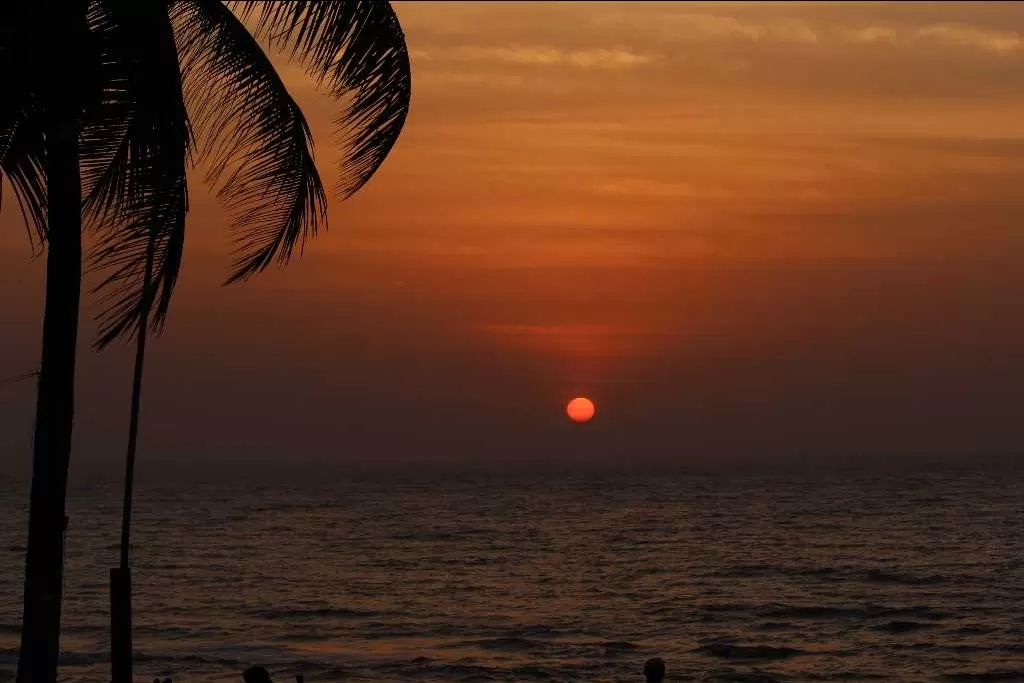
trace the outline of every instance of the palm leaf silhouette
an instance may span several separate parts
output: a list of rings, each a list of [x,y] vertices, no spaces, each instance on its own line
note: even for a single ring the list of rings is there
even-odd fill
[[[206,160],[210,169],[207,178],[231,214],[236,259],[227,282],[246,279],[275,263],[284,263],[326,224],[326,193],[313,158],[313,143],[308,123],[267,56],[265,46],[294,58],[330,97],[349,100],[335,123],[344,149],[338,191],[346,199],[365,185],[387,157],[404,125],[412,95],[409,57],[402,30],[390,5],[380,2],[306,2],[226,3],[210,0],[182,0],[172,3],[167,15],[180,68],[180,102],[144,83],[135,86],[135,73],[119,74],[128,94],[103,103],[125,130],[114,149],[115,136],[102,129],[103,157],[111,160],[90,176],[89,215],[105,228],[105,236],[91,255],[93,268],[105,275],[97,289],[103,303],[98,347],[135,334],[144,299],[143,282],[149,230],[160,230],[154,253],[151,330],[159,332],[165,321],[181,261],[187,195],[180,160]],[[137,35],[120,37],[128,23],[114,21],[101,32],[116,49],[137,54],[158,52],[160,45],[131,46]],[[169,61],[166,52],[146,55],[147,64],[136,74],[159,72]],[[149,157],[158,170],[151,179],[132,165],[145,166]],[[132,145],[150,151],[150,157],[133,155]],[[152,125],[159,116],[164,127]]]

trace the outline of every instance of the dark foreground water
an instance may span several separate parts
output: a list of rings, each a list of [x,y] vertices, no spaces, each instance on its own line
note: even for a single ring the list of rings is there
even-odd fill
[[[262,662],[282,681],[301,671],[312,681],[636,680],[644,658],[658,654],[669,660],[670,678],[716,681],[1019,681],[1024,679],[1024,493],[1019,477],[960,474],[919,478],[775,479],[690,477],[654,478],[432,480],[395,482],[312,481],[299,485],[147,484],[139,492],[135,557],[137,670],[139,681],[171,674],[176,681],[237,680],[243,666]],[[118,503],[116,486],[74,489],[68,538],[63,679],[107,682],[107,569],[116,562]],[[0,493],[0,679],[9,677],[16,663],[26,493],[20,485]]]

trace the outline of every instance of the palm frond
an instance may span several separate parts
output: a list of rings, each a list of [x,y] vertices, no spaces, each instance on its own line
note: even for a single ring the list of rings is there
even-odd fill
[[[0,134],[3,155],[0,159],[0,172],[11,184],[28,231],[32,249],[45,243],[47,227],[47,204],[45,158],[44,154],[45,142],[38,118],[26,114],[15,121],[13,125]]]
[[[351,196],[370,180],[396,143],[407,117],[411,96],[411,76],[408,50],[401,27],[390,4],[382,1],[311,1],[293,0],[276,2],[234,2],[228,3],[244,18],[255,17],[257,37],[301,62],[311,76],[335,98],[351,96],[350,104],[337,121],[345,151],[342,159],[340,188],[344,197]]]
[[[87,227],[96,228],[126,208],[128,200],[129,161],[132,138],[137,140],[143,121],[135,116],[138,109],[139,82],[145,76],[130,29],[118,22],[121,2],[110,2],[92,2],[88,16],[89,32],[96,51],[95,65],[102,83],[101,100],[87,113],[79,143],[80,165],[84,195],[83,218]]]
[[[173,11],[184,80],[185,95],[202,144],[202,152],[211,159],[210,177],[233,217],[236,262],[229,282],[249,277],[277,261],[282,263],[326,222],[326,196],[313,159],[310,130],[301,111],[256,40],[222,2],[211,0],[193,0],[176,4]]]
[[[41,80],[37,60],[32,59],[32,52],[37,36],[31,29],[40,25],[40,5],[29,0],[12,0],[4,9],[4,20],[0,22],[0,71],[4,76],[4,93],[0,101],[0,174],[11,183],[25,223],[33,249],[45,241],[46,229],[46,189],[43,136],[41,124],[38,91]]]
[[[158,333],[164,323],[180,267],[184,243],[187,202],[186,172],[192,137],[184,102],[175,41],[167,4],[106,0],[103,13],[95,15],[94,33],[100,37],[104,70],[104,97],[91,114],[81,137],[82,170],[88,182],[85,208],[88,224],[101,233],[90,255],[90,264],[104,276],[95,289],[100,300],[98,347],[102,348],[118,338],[131,338],[137,331],[140,318],[149,312],[152,329]]]
[[[158,333],[166,320],[170,299],[181,264],[184,243],[187,194],[183,172],[172,186],[162,187],[158,195],[131,218],[122,218],[117,227],[107,232],[92,250],[91,259],[107,275],[95,289],[103,307],[96,347],[103,348],[118,339],[132,339],[138,330],[138,321],[145,312],[151,315],[151,329]],[[146,288],[147,268],[150,280]]]

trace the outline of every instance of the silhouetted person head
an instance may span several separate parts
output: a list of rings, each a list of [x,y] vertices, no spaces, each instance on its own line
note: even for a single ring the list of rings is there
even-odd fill
[[[166,677],[163,679],[163,683],[172,683],[172,681],[171,677]]]
[[[245,683],[272,683],[269,673],[266,668],[259,666],[251,666],[243,672],[243,679]]]
[[[644,675],[648,683],[661,683],[665,677],[666,671],[666,666],[664,660],[658,657],[646,660],[643,671]]]

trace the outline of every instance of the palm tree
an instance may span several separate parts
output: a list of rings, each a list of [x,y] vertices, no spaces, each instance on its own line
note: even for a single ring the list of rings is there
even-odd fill
[[[141,395],[150,312],[153,296],[152,276],[154,263],[157,230],[152,230],[148,242],[142,288],[141,313],[138,319],[131,399],[123,497],[119,560],[118,567],[111,570],[110,581],[111,657],[112,683],[129,683],[133,680],[132,613],[130,559],[130,535],[136,453]]]
[[[100,230],[92,262],[105,276],[97,289],[103,305],[98,346],[146,329],[158,332],[164,324],[182,258],[187,208],[186,172],[195,158],[210,159],[210,179],[232,213],[237,256],[228,283],[248,278],[276,262],[283,263],[326,223],[326,194],[312,157],[312,142],[305,118],[266,56],[265,46],[296,59],[330,96],[348,99],[338,121],[345,145],[340,186],[342,196],[352,195],[370,179],[396,142],[408,112],[411,83],[407,48],[397,19],[387,2],[305,2],[225,3],[218,0],[6,0],[0,30],[0,72],[6,89],[0,104],[0,173],[11,183],[34,243],[45,244],[47,260],[41,363],[39,373],[18,683],[53,683],[56,679],[61,603],[66,491],[72,429],[76,346],[82,271],[82,228],[93,224]]]

